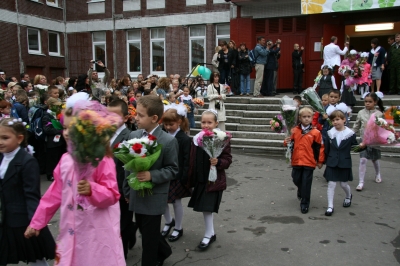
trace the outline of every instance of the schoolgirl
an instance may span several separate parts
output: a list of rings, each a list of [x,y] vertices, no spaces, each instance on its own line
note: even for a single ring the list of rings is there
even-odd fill
[[[318,82],[319,87],[318,94],[319,95],[321,99],[324,94],[328,94],[332,89],[337,89],[335,78],[332,72],[332,68],[329,66],[326,65],[322,67],[322,75],[323,75],[319,81]]]

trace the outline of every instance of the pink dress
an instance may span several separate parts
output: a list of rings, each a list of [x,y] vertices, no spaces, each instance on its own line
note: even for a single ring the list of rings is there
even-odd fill
[[[366,83],[369,85],[371,85],[372,81],[371,76],[371,65],[369,63],[365,63],[364,62],[363,67],[362,77],[359,82],[360,85]]]
[[[56,243],[57,243],[55,265],[126,265],[123,252],[122,242],[120,234],[120,210],[118,201],[120,196],[116,179],[116,172],[114,162],[112,158],[105,157],[94,171],[93,175],[87,179],[90,183],[91,187],[92,195],[87,197],[90,204],[85,210],[78,210],[76,202],[77,194],[77,173],[73,170],[74,163],[72,157],[67,153],[63,155],[54,172],[54,181],[42,198],[34,216],[31,221],[30,226],[35,229],[39,230],[45,227],[60,207],[60,218],[59,233]]]

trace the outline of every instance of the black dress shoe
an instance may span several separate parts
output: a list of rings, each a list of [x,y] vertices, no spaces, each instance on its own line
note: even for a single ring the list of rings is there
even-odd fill
[[[136,243],[136,232],[138,228],[136,225],[136,223],[132,222],[132,223],[129,234],[129,240],[128,247],[130,251],[135,245]]]
[[[198,246],[199,249],[203,251],[205,251],[211,244],[212,243],[216,241],[216,235],[212,235],[214,236],[211,236],[211,238],[209,238],[210,240],[208,244],[206,244],[202,242],[200,242],[200,244]],[[208,237],[203,237],[206,238]]]
[[[343,207],[350,207],[351,205],[352,198],[352,194],[351,193],[350,200],[347,204],[346,202],[347,201],[345,200],[349,198],[346,198],[343,203]]]
[[[302,206],[301,207],[301,212],[304,214],[308,213],[308,207]]]
[[[172,230],[178,232],[178,235],[175,236],[171,235],[168,237],[168,241],[171,242],[177,241],[183,234],[183,229],[179,230],[177,229]]]
[[[334,208],[328,207],[327,211],[325,212],[325,216],[332,216],[333,212],[334,212]]]
[[[169,235],[169,233],[171,229],[171,228],[175,226],[175,220],[173,219],[169,224],[165,224],[165,226],[169,226],[168,230],[164,231],[164,229],[161,233],[162,236],[165,237],[168,235]]]
[[[156,266],[162,266],[164,261],[157,261]]]

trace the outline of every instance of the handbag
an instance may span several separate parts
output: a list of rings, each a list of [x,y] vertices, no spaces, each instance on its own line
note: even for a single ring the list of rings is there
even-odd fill
[[[220,102],[219,101],[215,103],[215,109],[216,109],[220,110],[221,106],[220,107]]]

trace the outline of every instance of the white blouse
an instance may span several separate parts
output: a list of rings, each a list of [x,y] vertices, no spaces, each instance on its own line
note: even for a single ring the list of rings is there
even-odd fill
[[[19,147],[13,151],[9,153],[3,153],[3,159],[0,166],[0,179],[4,179],[6,173],[10,162],[14,159],[15,155],[17,154],[20,149],[20,147]]]

